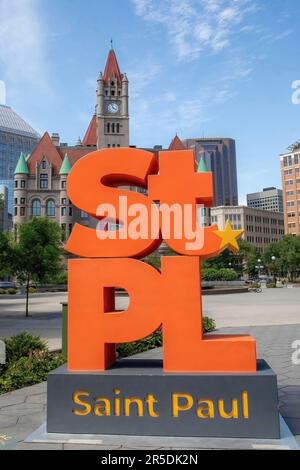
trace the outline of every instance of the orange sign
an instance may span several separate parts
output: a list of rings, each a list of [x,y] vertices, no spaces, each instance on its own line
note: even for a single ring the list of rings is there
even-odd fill
[[[237,239],[243,232],[234,230],[229,223],[220,231],[216,225],[205,227],[199,213],[199,207],[211,207],[213,200],[212,173],[196,173],[193,151],[160,152],[159,163],[152,153],[137,149],[121,148],[99,150],[84,157],[75,164],[68,178],[68,195],[73,204],[99,221],[96,229],[89,228],[76,224],[66,246],[67,251],[86,259],[69,259],[68,368],[73,371],[102,371],[112,366],[116,359],[114,344],[133,341],[143,338],[162,326],[163,338],[163,367],[166,372],[243,371],[256,371],[256,346],[253,337],[234,335],[202,335],[201,277],[201,259],[218,255],[224,249],[238,250]],[[141,258],[158,248],[163,239],[179,256],[162,257],[161,272],[144,262],[134,258]],[[129,293],[129,307],[125,312],[114,311],[115,287],[124,288]],[[129,190],[128,186],[141,186],[149,194],[143,194]],[[110,229],[110,222],[119,224],[114,229]]]

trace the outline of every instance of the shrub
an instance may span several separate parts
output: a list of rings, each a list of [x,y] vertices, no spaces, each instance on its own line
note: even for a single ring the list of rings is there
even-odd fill
[[[261,284],[258,282],[253,282],[247,287],[257,289],[261,288]]]
[[[37,292],[37,289],[33,287],[29,287],[28,292],[31,294],[33,294]]]
[[[208,281],[232,281],[237,280],[238,276],[234,269],[224,268],[219,269],[213,268],[203,268],[202,272],[202,276],[203,280]]]
[[[215,330],[216,328],[215,320],[212,319],[212,318],[205,316],[207,317],[203,317],[203,333],[207,333]]]
[[[153,349],[162,346],[163,341],[162,340],[162,332],[161,328],[141,340],[129,343],[119,344],[117,348],[120,357],[126,357]],[[210,332],[215,330],[215,321],[208,317],[203,317],[203,332],[205,333]]]
[[[266,286],[268,288],[276,288],[276,284],[274,283],[267,283]]]
[[[7,290],[6,289],[0,288],[0,295],[4,295],[7,294]]]
[[[16,290],[18,289],[11,288],[7,289],[7,293],[11,295],[15,295],[18,291]]]
[[[32,335],[26,332],[22,332],[22,333],[10,338],[5,339],[6,349],[6,359],[8,364],[19,360],[24,357],[28,357],[35,351],[46,351],[47,349],[46,343],[37,336]]]
[[[11,364],[0,378],[0,393],[4,393],[24,387],[36,384],[46,380],[49,372],[63,364],[65,360],[62,355],[52,354],[48,351],[35,351],[29,356],[20,358],[16,361],[11,363]]]

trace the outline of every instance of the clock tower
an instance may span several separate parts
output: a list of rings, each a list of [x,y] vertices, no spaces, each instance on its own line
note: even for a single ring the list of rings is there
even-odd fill
[[[97,148],[129,147],[129,119],[128,102],[129,98],[128,93],[128,80],[126,74],[121,74],[114,49],[111,47],[108,56],[104,72],[100,74],[97,83],[97,104],[96,108],[97,130]]]

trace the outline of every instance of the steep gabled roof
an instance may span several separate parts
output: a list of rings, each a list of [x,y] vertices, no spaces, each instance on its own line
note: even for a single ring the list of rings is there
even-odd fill
[[[97,144],[97,122],[96,115],[94,115],[91,120],[85,135],[83,139],[82,144],[84,146],[96,146]]]
[[[67,153],[69,162],[70,162],[71,167],[81,158],[97,149],[96,147],[67,147],[62,147],[57,149],[59,150],[58,151],[61,156],[62,160],[63,160],[66,153]]]
[[[58,150],[52,141],[47,131],[40,140],[33,151],[27,162],[29,169],[30,174],[35,175],[36,171],[36,165],[41,163],[45,155],[47,158],[48,162],[52,164],[53,172],[56,174],[58,174],[61,167],[62,161],[61,155],[59,154]]]
[[[180,138],[176,134],[174,138],[172,140],[169,147],[169,150],[186,150],[186,148]]]
[[[111,48],[109,52],[104,72],[103,77],[104,82],[108,82],[113,76],[117,79],[117,81],[121,86],[122,78],[122,74],[121,74],[117,59],[115,52],[113,48]]]

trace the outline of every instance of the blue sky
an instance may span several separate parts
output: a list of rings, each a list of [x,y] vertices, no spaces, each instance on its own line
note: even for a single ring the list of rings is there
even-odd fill
[[[300,79],[299,30],[300,0],[116,0],[112,2],[99,0],[0,0],[0,79],[6,82],[7,102],[39,132],[59,132],[63,140],[71,144],[84,134],[95,106],[95,93],[97,74],[103,69],[112,36],[122,72],[127,72],[130,83],[131,144],[140,146],[167,145],[176,132],[183,138],[197,136],[226,136],[236,139],[240,201],[244,202],[245,194],[272,185],[280,186],[279,155],[288,145],[300,138],[300,106],[292,103],[292,82]]]

